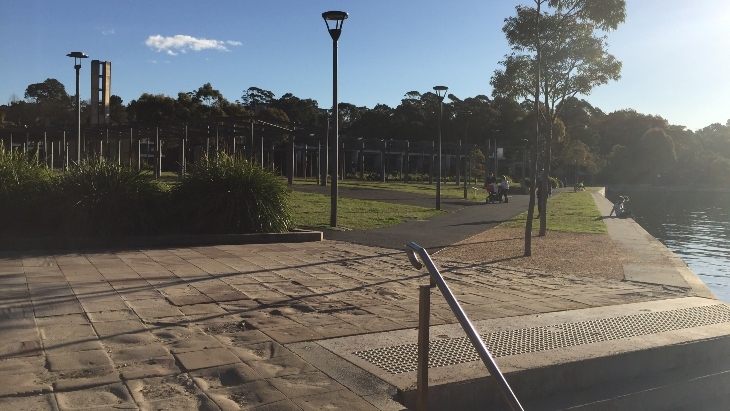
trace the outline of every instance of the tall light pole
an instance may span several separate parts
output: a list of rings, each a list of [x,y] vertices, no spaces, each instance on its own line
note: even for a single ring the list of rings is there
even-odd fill
[[[466,151],[465,156],[464,179],[464,197],[465,201],[468,198],[467,189],[468,180],[469,164],[470,155],[467,142],[468,134],[468,124],[469,116],[473,113],[470,111],[460,111],[457,113],[467,116],[466,119],[465,127],[464,146]]]
[[[71,52],[66,56],[74,58],[74,66],[76,73],[76,99],[77,121],[77,166],[81,161],[81,117],[79,85],[79,81],[81,64],[81,59],[89,57],[81,52]]]
[[[441,138],[442,126],[443,102],[448,87],[444,86],[435,86],[434,89],[436,93],[439,100],[439,105],[440,113],[439,111],[438,134],[438,170],[437,175],[436,206],[436,210],[440,210],[441,197],[440,193],[441,189],[442,157],[442,136]]]
[[[337,79],[338,71],[338,40],[340,36],[344,20],[348,18],[348,13],[340,11],[329,11],[321,14],[325,21],[328,31],[333,41],[333,106],[332,110],[333,126],[333,144],[334,150],[331,170],[332,174],[331,189],[331,202],[330,227],[337,227],[338,178],[339,164],[339,144],[338,111]],[[329,26],[332,22],[332,27]]]

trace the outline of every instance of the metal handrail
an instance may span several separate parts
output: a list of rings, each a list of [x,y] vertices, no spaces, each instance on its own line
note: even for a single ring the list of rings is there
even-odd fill
[[[406,246],[409,260],[416,269],[420,269],[425,265],[430,274],[431,282],[436,284],[470,340],[492,377],[494,377],[502,394],[512,411],[525,411],[510,387],[496,363],[458,302],[449,288],[440,272],[433,262],[429,254],[424,248],[413,242],[409,242]]]

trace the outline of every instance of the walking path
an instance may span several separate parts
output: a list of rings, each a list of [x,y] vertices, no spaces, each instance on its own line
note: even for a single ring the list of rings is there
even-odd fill
[[[401,246],[413,240],[432,251],[489,228],[527,208],[525,196],[513,196],[508,204],[487,204],[445,200],[442,204],[449,213],[424,222],[409,222],[391,228],[358,232],[326,232],[326,241],[295,244],[246,245],[130,250],[3,252],[0,256],[0,385],[0,409],[48,410],[115,409],[238,410],[403,410],[393,399],[395,386],[343,360],[313,341],[415,328],[418,320],[418,286],[428,281],[425,273],[412,269]],[[556,276],[531,270],[435,259],[468,315],[475,321],[676,298],[712,295],[679,263],[670,288],[658,276],[650,281],[625,282],[576,276]],[[608,219],[610,236],[647,251],[647,258],[673,258],[629,221]],[[455,318],[441,298],[433,300],[431,312],[431,325],[455,323]],[[339,190],[341,195],[401,202],[394,193]],[[408,201],[425,203],[428,198],[407,194]]]

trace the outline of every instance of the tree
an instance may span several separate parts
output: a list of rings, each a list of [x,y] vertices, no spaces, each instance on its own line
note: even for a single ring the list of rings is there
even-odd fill
[[[648,182],[666,180],[666,173],[672,171],[676,166],[677,159],[674,142],[664,129],[659,128],[655,128],[646,132],[640,141],[638,153],[639,159],[636,164],[639,171],[639,177]]]
[[[503,30],[513,51],[501,63],[505,69],[495,71],[491,81],[496,96],[532,98],[535,113],[545,118],[551,130],[559,113],[558,104],[567,98],[578,94],[587,95],[597,86],[619,78],[621,63],[606,51],[605,37],[599,37],[594,33],[598,30],[608,31],[614,29],[625,20],[625,0],[533,0],[536,7],[517,6],[517,16],[506,18]],[[525,237],[525,256],[531,255],[531,240],[532,218],[534,211],[534,185],[530,191],[530,199]],[[551,132],[545,143],[546,174],[542,181],[542,190],[546,193],[551,159],[552,137]],[[531,160],[536,167],[539,131],[539,119],[535,118],[536,124],[533,146],[535,151]],[[542,213],[540,221],[540,235],[546,235],[546,213]],[[551,14],[540,10],[543,5],[554,10]],[[546,196],[541,196],[542,209],[546,210]],[[539,102],[542,96],[542,108]]]
[[[116,95],[111,95],[109,103],[110,115],[110,119],[112,123],[117,125],[125,123],[127,120],[127,116],[125,108],[123,104],[122,98]]]
[[[281,110],[286,113],[290,121],[304,125],[315,126],[319,124],[320,120],[323,115],[316,100],[310,99],[301,99],[295,96],[291,93],[287,93],[278,99],[272,101],[272,106]]]
[[[137,99],[131,101],[127,107],[127,113],[130,121],[145,122],[156,122],[175,119],[176,100],[171,97],[161,94],[154,95],[148,93],[144,93]]]
[[[274,101],[275,97],[274,93],[270,91],[261,89],[256,87],[251,87],[246,90],[242,96],[241,104],[248,106],[252,110],[256,109],[258,105],[270,105]]]
[[[26,111],[34,112],[31,116],[34,118],[28,122],[33,125],[49,125],[53,123],[62,123],[69,122],[73,119],[72,115],[75,102],[66,92],[65,88],[62,83],[55,79],[49,78],[43,82],[29,85],[26,90],[24,96],[29,104],[25,107]]]
[[[43,101],[54,101],[66,103],[70,102],[70,98],[65,89],[65,86],[56,79],[49,78],[43,82],[29,85],[25,92],[25,97],[28,101],[37,103]]]

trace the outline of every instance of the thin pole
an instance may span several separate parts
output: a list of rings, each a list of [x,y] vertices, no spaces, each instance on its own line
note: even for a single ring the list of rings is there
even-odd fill
[[[431,285],[419,285],[419,312],[418,335],[417,358],[417,402],[416,409],[419,411],[427,411],[428,405],[428,373],[429,351],[430,302]]]
[[[81,158],[81,118],[80,99],[79,84],[80,72],[81,64],[75,64],[76,76],[76,94],[77,128],[77,165],[80,164]]]
[[[332,110],[333,124],[333,141],[334,153],[331,170],[332,170],[331,195],[331,204],[330,227],[337,227],[338,188],[338,180],[337,175],[339,167],[339,140],[338,107],[338,91],[337,87],[338,69],[338,43],[336,39],[333,39],[333,106]]]
[[[440,110],[438,128],[438,167],[437,176],[436,199],[436,210],[441,210],[441,181],[442,175],[441,171],[442,165],[442,141],[441,130],[442,126],[443,100],[441,100],[439,106]]]

